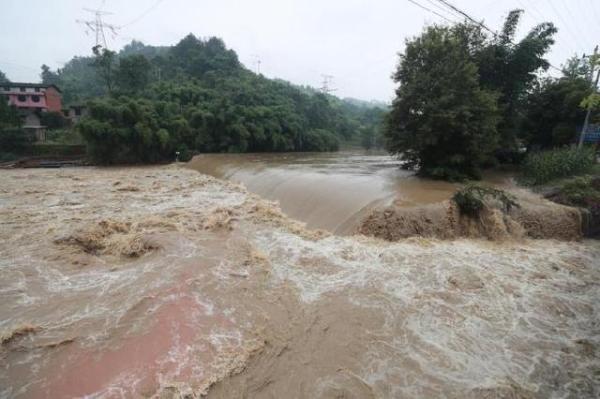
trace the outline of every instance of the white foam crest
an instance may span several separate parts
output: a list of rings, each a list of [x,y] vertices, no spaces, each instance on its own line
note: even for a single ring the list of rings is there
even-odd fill
[[[276,281],[290,281],[298,288],[301,299],[309,303],[317,301],[326,293],[350,292],[350,301],[355,305],[368,307],[385,315],[385,326],[376,333],[394,348],[406,348],[399,356],[427,370],[426,374],[438,380],[458,382],[475,387],[487,378],[501,382],[508,376],[521,385],[536,389],[528,383],[537,367],[560,368],[565,356],[561,348],[572,347],[576,338],[594,329],[593,320],[599,313],[597,298],[600,265],[596,260],[600,250],[599,243],[578,244],[548,241],[494,244],[483,241],[465,240],[450,242],[410,240],[398,243],[385,243],[336,237],[313,241],[280,231],[258,233],[255,245],[269,256]],[[386,361],[386,351],[376,350],[363,371],[374,383],[393,368]],[[587,274],[592,281],[583,284],[576,271]],[[305,267],[306,258],[316,259],[316,267]]]

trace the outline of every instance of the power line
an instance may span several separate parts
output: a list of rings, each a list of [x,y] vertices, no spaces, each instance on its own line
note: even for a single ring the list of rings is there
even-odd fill
[[[567,2],[562,2],[563,6],[566,10],[571,20],[575,21],[577,20],[572,13],[570,7],[569,8]],[[590,45],[591,43],[587,40],[589,40],[586,35],[582,35],[581,33],[579,24],[575,24],[575,28],[577,31],[576,33],[581,37],[586,39],[586,45]]]
[[[84,25],[91,31],[95,33],[95,46],[101,46],[106,49],[108,48],[106,40],[105,28],[112,32],[113,36],[117,36],[117,31],[119,27],[115,25],[105,23],[102,19],[103,16],[112,14],[111,12],[103,11],[100,9],[92,9],[84,8],[84,10],[93,14],[94,14],[94,20],[76,20],[76,22]]]
[[[568,34],[572,37],[571,44],[581,42],[581,41],[570,27],[562,17],[558,10],[550,0],[547,0],[550,6],[561,22]],[[561,51],[563,58],[568,59],[574,54],[579,53],[578,49],[571,46],[561,46]],[[538,17],[543,21],[547,20],[548,21],[554,18],[548,18],[535,6],[535,2],[532,0],[525,0],[530,7],[530,10],[536,13]],[[554,69],[558,71],[562,71],[562,69],[557,68],[551,64],[550,66]],[[522,4],[525,9],[525,7],[521,1],[522,0],[518,0],[520,4]],[[573,19],[573,16],[569,10],[567,10],[571,16]],[[589,45],[589,41],[586,46],[587,47]]]
[[[497,35],[497,33],[488,27],[482,22],[480,22],[476,20],[468,14],[447,1],[445,0],[436,0],[439,2],[445,5],[456,12],[463,16],[475,24],[490,32],[495,38]]]
[[[534,2],[530,0],[518,0],[519,4],[523,7],[526,16],[530,18],[535,24],[539,24],[546,21],[551,20],[548,18],[536,7]],[[571,49],[573,48],[559,47],[561,53],[563,58],[567,59],[573,55],[572,54],[578,52]],[[537,20],[527,13],[528,10],[537,15],[536,16]],[[558,70],[555,66],[550,66],[554,69]],[[527,5],[523,3],[527,3]]]
[[[588,1],[590,4],[590,8],[591,8],[593,13],[596,20],[596,21],[600,21],[600,15],[597,11],[593,0],[588,0]]]
[[[546,20],[545,16],[539,11],[535,5],[536,4],[532,1],[530,2],[526,0],[523,0],[528,3],[529,5],[530,3],[530,7],[525,6],[521,0],[518,0],[522,7],[525,9],[529,8],[533,13],[537,14],[538,18],[543,21],[544,20]]]
[[[563,18],[554,5],[551,0],[547,0],[548,3],[554,12],[566,28],[569,33],[572,37],[575,43],[579,40],[576,34],[572,31],[570,27]]]
[[[450,11],[434,1],[435,0],[425,0],[434,7],[441,12],[445,13],[451,17],[449,18],[456,18],[457,16],[456,14],[451,11]]]
[[[480,26],[494,35],[494,37],[497,37],[497,32],[493,31],[482,22],[477,21],[467,13],[464,11],[455,6],[454,6],[447,1],[445,0],[436,0],[439,2],[444,4],[459,13],[464,16],[470,21]],[[563,70],[553,65],[548,61],[548,66],[558,71],[562,71]],[[511,39],[510,43],[514,45],[515,44]]]
[[[157,7],[163,0],[157,0],[153,5],[140,14],[140,15],[129,22],[121,26],[121,28],[129,26],[138,22],[142,19],[149,13]]]
[[[598,54],[598,44],[594,49],[594,53],[593,53],[591,66],[590,77],[590,82],[592,86],[594,94],[597,93],[598,83],[600,79],[600,70],[598,71],[595,80],[595,82],[593,77],[596,63],[596,57]],[[589,120],[591,115],[592,107],[588,106],[587,108],[583,126],[580,135],[578,143],[578,150],[583,146],[584,140],[589,124]]]
[[[583,15],[585,15],[586,22],[587,26],[591,28],[595,28],[596,32],[594,32],[594,36],[595,35],[600,32],[600,30],[596,30],[598,29],[598,21],[600,21],[600,18],[596,19],[594,19],[594,17],[593,12],[583,12]],[[592,7],[589,8],[593,11]]]
[[[408,0],[408,1],[417,6],[427,11],[440,17],[448,22],[453,23],[455,23],[455,21],[453,21],[447,18],[441,14],[427,7],[422,5],[414,0]]]

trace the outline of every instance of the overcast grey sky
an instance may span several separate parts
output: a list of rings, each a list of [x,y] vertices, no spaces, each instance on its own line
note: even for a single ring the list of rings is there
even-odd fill
[[[153,45],[173,45],[189,32],[201,37],[219,36],[238,53],[240,60],[250,68],[255,68],[255,55],[261,58],[261,70],[266,76],[282,78],[300,84],[319,86],[322,79],[321,74],[332,74],[336,95],[388,101],[393,97],[394,83],[389,79],[397,61],[397,52],[403,50],[405,38],[419,34],[426,23],[445,22],[442,18],[419,7],[407,0],[172,0],[26,0],[0,0],[0,68],[12,81],[39,81],[39,68],[44,62],[54,68],[59,67],[75,55],[89,55],[94,41],[93,33],[86,35],[84,26],[76,23],[75,19],[92,19],[93,15],[82,9],[100,7],[114,14],[105,16],[105,22],[120,26],[125,25],[114,39],[110,33],[107,37],[110,49],[118,49],[134,38]],[[559,26],[557,41],[549,57],[551,63],[559,67],[567,57],[575,53],[589,53],[600,40],[600,0],[447,0],[495,29],[499,28],[508,11],[515,8],[524,8],[526,12],[518,33],[521,37],[536,23],[549,20]],[[437,0],[412,0],[451,19],[460,19],[440,9]]]

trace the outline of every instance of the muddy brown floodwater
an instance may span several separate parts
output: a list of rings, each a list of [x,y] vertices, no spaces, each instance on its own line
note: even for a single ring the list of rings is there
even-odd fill
[[[291,217],[306,222],[308,228],[319,228],[345,235],[351,234],[359,222],[370,210],[396,201],[406,205],[435,203],[449,198],[458,185],[445,182],[415,178],[412,173],[399,168],[399,161],[384,153],[351,151],[332,153],[233,154],[208,154],[197,156],[189,163],[189,167],[202,173],[243,184],[250,191],[264,198],[278,201],[283,211]],[[504,179],[495,175],[494,181],[499,182]]]
[[[132,397],[287,398],[597,398],[600,394],[600,245],[599,241],[509,240],[497,242],[475,239],[440,240],[415,238],[391,242],[360,236],[342,236],[308,228],[283,213],[276,204],[265,200],[234,183],[216,179],[179,165],[129,168],[80,168],[52,170],[0,170],[0,398],[128,398]],[[357,190],[366,206],[373,201],[360,193],[366,182]]]

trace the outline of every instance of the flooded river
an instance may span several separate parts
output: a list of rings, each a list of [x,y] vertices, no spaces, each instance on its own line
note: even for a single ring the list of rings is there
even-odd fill
[[[233,181],[218,180],[182,165],[118,168],[66,168],[55,170],[0,170],[0,398],[470,398],[596,398],[600,396],[600,245],[599,241],[507,240],[499,242],[477,239],[441,240],[414,238],[391,242],[360,236],[342,236],[309,229],[254,192],[277,200],[291,213],[304,214],[311,225],[339,231],[360,209],[399,193],[405,202],[431,201],[448,196],[450,185],[418,181],[396,169],[394,161],[382,155],[313,156],[209,156],[194,159],[193,167]]]
[[[356,152],[315,153],[251,154],[208,154],[195,157],[189,164],[191,168],[206,174],[244,184],[248,190],[265,198],[278,201],[283,211],[291,217],[306,222],[309,228],[320,228],[340,234],[350,234],[360,219],[374,207],[386,205],[395,200],[407,205],[435,203],[451,197],[456,188],[454,184],[417,178],[411,172],[400,169],[398,160],[384,153]]]

